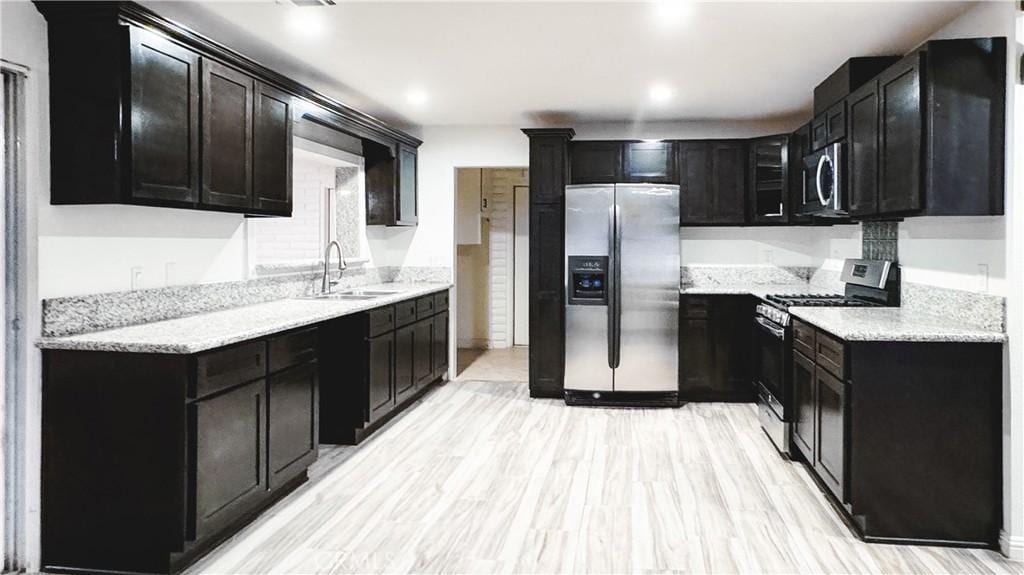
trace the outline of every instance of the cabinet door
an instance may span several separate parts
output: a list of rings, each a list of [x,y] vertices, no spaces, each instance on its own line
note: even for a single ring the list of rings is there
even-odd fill
[[[531,204],[542,204],[561,203],[564,197],[564,188],[569,171],[568,149],[566,140],[562,137],[530,137],[529,195]]]
[[[691,399],[704,398],[714,391],[714,370],[711,323],[708,319],[681,319],[680,324],[679,336],[680,356],[679,361],[680,383],[680,393],[682,398]]]
[[[395,341],[394,332],[368,339],[368,375],[367,379],[368,391],[367,396],[369,421],[373,422],[390,412],[395,407],[393,372],[395,349]]]
[[[417,386],[423,386],[432,382],[433,378],[433,368],[432,364],[433,356],[433,345],[432,341],[433,327],[433,317],[418,321],[414,326],[416,335],[415,339],[414,360],[413,364],[414,368],[414,378]]]
[[[845,100],[840,100],[826,111],[827,144],[835,143],[843,139],[846,135],[847,120],[846,119],[847,105]]]
[[[131,198],[149,203],[174,205],[193,204],[199,200],[200,178],[199,142],[200,114],[199,90],[200,56],[162,37],[137,27],[129,27],[130,42],[131,94],[130,98],[131,138],[130,152],[131,162]]]
[[[433,318],[432,327],[433,325],[432,345],[433,349],[432,356],[433,378],[436,379],[443,377],[447,371],[448,367],[448,348],[449,344],[448,329],[449,315],[447,311],[442,311]]]
[[[736,401],[753,401],[756,397],[756,392],[753,382],[751,355],[753,347],[753,336],[752,319],[754,315],[754,301],[746,296],[735,296],[723,295],[712,298],[711,323],[711,337],[713,348],[715,394],[723,400]]]
[[[622,182],[623,142],[581,141],[570,143],[570,158],[571,164],[570,179],[573,184],[608,183]]]
[[[879,162],[878,207],[880,214],[915,211],[921,208],[922,183],[922,148],[921,70],[919,54],[914,53],[883,72],[878,78],[879,104]]]
[[[268,381],[268,442],[269,488],[273,489],[302,473],[317,458],[318,430],[318,363],[310,362],[289,369],[271,376]]]
[[[414,375],[414,366],[418,335],[414,324],[406,326],[395,331],[395,353],[394,382],[396,403],[399,403],[416,391],[416,385],[417,381]]]
[[[793,351],[793,387],[795,411],[795,416],[792,427],[793,443],[802,453],[807,461],[813,465],[815,453],[815,406],[816,402],[815,393],[815,364],[803,354]]]
[[[741,142],[723,142],[712,144],[712,168],[711,181],[713,185],[713,194],[709,222],[720,224],[741,224],[746,222],[746,183],[747,145]]]
[[[810,147],[811,151],[817,150],[827,145],[828,139],[828,133],[827,112],[822,112],[813,118],[811,122],[811,134]]]
[[[713,192],[711,177],[711,153],[710,144],[703,142],[679,142],[677,151],[680,192],[680,224],[698,224],[707,223],[711,213],[711,200]]]
[[[290,216],[292,209],[292,99],[290,95],[261,83],[257,83],[254,104],[253,155],[253,200],[252,207],[261,212]]]
[[[252,203],[252,131],[254,80],[245,74],[210,60],[205,60],[203,64],[202,83],[203,105],[202,111],[203,167],[202,202],[207,205],[246,208]]]
[[[417,176],[417,148],[399,142],[397,158],[398,166],[397,170],[398,184],[395,189],[398,196],[395,202],[398,212],[396,216],[396,224],[406,226],[416,225],[418,221]]]
[[[674,166],[675,160],[672,142],[630,142],[625,144],[623,153],[624,157],[623,162],[624,180],[628,182],[657,183],[669,183],[675,181]]]
[[[794,224],[813,223],[813,218],[800,213],[803,207],[804,189],[806,182],[803,166],[803,158],[810,153],[811,126],[809,122],[790,135],[790,142],[788,152],[788,172],[789,186],[788,203],[789,223]]]
[[[785,134],[755,139],[750,143],[749,150],[750,205],[754,222],[763,223],[786,223],[788,219],[788,195],[789,139]]]
[[[849,195],[848,210],[851,216],[867,216],[877,213],[878,185],[878,81],[871,81],[857,89],[847,98],[848,108],[847,151],[848,157],[847,176]]]
[[[192,406],[195,447],[194,494],[195,498],[194,535],[198,539],[216,531],[250,509],[264,497],[267,487],[267,468],[265,458],[267,442],[265,389],[267,380],[261,379],[196,402]]]
[[[816,405],[816,419],[818,436],[814,459],[814,467],[819,476],[840,502],[846,502],[845,490],[846,426],[846,414],[847,396],[844,383],[818,366],[815,371]]]

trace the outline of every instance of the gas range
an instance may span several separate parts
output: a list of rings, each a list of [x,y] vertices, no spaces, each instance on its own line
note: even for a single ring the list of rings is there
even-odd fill
[[[766,297],[768,301],[784,308],[795,306],[818,307],[867,307],[885,305],[881,303],[861,298],[835,294],[773,294]]]

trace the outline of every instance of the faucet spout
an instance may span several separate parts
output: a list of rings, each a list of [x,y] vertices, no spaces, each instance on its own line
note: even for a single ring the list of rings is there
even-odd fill
[[[322,278],[321,293],[331,293],[331,287],[339,282],[330,280],[329,275],[329,266],[332,247],[337,249],[339,260],[338,265],[339,281],[342,273],[347,269],[347,264],[343,255],[340,244],[336,241],[332,240],[327,245],[324,252],[323,273]]]

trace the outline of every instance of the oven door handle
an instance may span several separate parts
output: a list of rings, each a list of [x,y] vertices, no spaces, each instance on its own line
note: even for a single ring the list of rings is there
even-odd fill
[[[784,329],[773,324],[766,319],[761,317],[755,317],[755,321],[761,328],[770,333],[778,339],[785,339],[785,333]]]

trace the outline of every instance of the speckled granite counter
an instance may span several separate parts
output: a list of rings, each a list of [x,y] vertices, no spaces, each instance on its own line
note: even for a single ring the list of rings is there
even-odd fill
[[[686,295],[752,295],[763,299],[770,294],[825,294],[842,293],[806,283],[759,284],[753,283],[737,283],[735,284],[717,284],[683,285],[680,289],[680,293]]]
[[[1000,343],[1006,341],[1005,333],[964,324],[955,320],[900,308],[841,308],[790,307],[789,311],[791,315],[847,341],[963,342],[988,343]]]
[[[387,283],[374,285],[360,286],[359,290],[394,290],[400,293],[364,300],[330,300],[286,299],[162,321],[64,337],[43,338],[37,341],[38,348],[50,349],[177,354],[191,354],[320,322],[450,288],[450,283],[421,283],[411,284]]]

